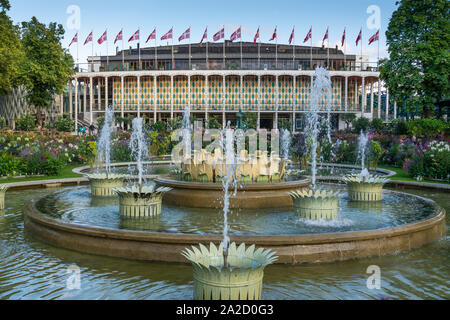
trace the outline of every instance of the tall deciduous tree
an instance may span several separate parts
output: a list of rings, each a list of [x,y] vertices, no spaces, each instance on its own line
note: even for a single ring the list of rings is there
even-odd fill
[[[73,59],[66,49],[62,49],[61,42],[64,36],[64,29],[62,25],[51,22],[48,26],[38,21],[37,17],[33,17],[30,22],[23,22],[21,30],[22,36],[22,43],[25,56],[24,62],[21,65],[19,73],[20,81],[28,88],[27,98],[28,102],[36,107],[38,125],[42,126],[42,108],[47,108],[51,106],[54,100],[55,94],[62,94],[64,88],[74,72],[74,64]]]
[[[424,117],[430,117],[433,113],[434,105],[442,99],[449,96],[450,44],[450,18],[449,14],[450,4],[449,0],[403,0],[395,3],[399,6],[392,16],[386,34],[387,42],[390,58],[385,60],[381,61],[381,76],[389,88],[391,94],[396,101],[403,103],[408,111],[416,111],[416,107]]]
[[[19,66],[23,58],[23,54],[20,41],[19,28],[13,24],[6,12],[10,7],[8,0],[0,0],[0,95],[8,94],[6,93],[11,90],[14,83]]]

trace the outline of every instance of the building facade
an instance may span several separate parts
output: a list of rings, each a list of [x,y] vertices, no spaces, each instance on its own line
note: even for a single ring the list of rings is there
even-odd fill
[[[152,121],[171,119],[180,116],[187,106],[198,120],[214,116],[225,125],[227,121],[234,122],[238,111],[257,113],[258,127],[277,128],[279,118],[292,120],[294,130],[298,129],[295,124],[309,108],[311,89],[315,67],[320,66],[329,68],[332,84],[331,101],[321,101],[323,112],[329,102],[336,118],[345,113],[353,113],[367,117],[388,117],[390,98],[386,99],[385,114],[381,114],[381,108],[373,109],[381,103],[382,94],[389,96],[387,91],[383,93],[377,69],[366,61],[357,65],[356,56],[343,54],[339,49],[332,49],[268,44],[232,43],[227,41],[223,44],[183,45],[136,49],[120,51],[114,56],[89,57],[89,63],[81,68],[69,84],[69,96],[68,111],[75,119],[94,124],[97,117],[102,115],[108,106],[113,106],[115,111],[123,117],[130,116],[144,117]]]

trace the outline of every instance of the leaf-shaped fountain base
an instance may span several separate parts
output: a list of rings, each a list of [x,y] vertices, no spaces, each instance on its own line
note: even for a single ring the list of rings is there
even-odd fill
[[[336,192],[324,190],[307,190],[304,189],[288,193],[293,200],[295,210],[300,217],[306,219],[318,220],[319,219],[325,219],[329,220],[337,218],[339,205],[340,194]]]
[[[347,185],[348,193],[351,200],[356,201],[382,201],[382,193],[383,185],[390,180],[373,175],[369,175],[365,177],[360,177],[362,175],[354,174],[352,175],[348,175],[343,178],[343,180]]]
[[[91,174],[86,176],[89,179],[91,188],[91,195],[96,196],[103,197],[101,196],[109,197],[115,195],[113,191],[114,188],[118,188],[123,186],[124,184],[125,175],[111,174],[108,175],[104,174]]]
[[[260,300],[262,296],[263,271],[266,266],[276,261],[275,252],[261,248],[256,250],[254,245],[247,248],[243,242],[238,248],[233,242],[228,249],[227,262],[227,266],[224,266],[223,245],[221,244],[218,249],[215,244],[210,243],[209,251],[204,245],[200,244],[200,248],[192,247],[192,250],[186,249],[181,253],[192,263],[194,270],[194,300]]]
[[[0,210],[3,210],[5,207],[5,194],[8,188],[8,186],[4,185],[0,185]]]

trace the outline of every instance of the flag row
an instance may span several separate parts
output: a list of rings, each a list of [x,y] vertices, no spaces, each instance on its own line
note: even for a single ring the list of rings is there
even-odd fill
[[[213,41],[220,41],[221,39],[225,39],[225,26],[213,35]],[[230,35],[230,41],[232,42],[238,39],[242,39],[241,27],[240,27]],[[182,33],[178,40],[180,42],[187,39],[191,40],[191,28],[189,27],[186,31]],[[161,40],[173,40],[173,27],[161,37]],[[128,42],[136,41],[140,41],[140,28],[128,39]],[[104,42],[108,41],[107,30],[106,30],[97,41],[99,45],[103,44]],[[374,35],[369,38],[369,45],[379,40],[379,29]],[[157,37],[156,34],[157,30],[155,28],[146,40],[147,44],[151,39],[156,41]],[[304,43],[308,42],[308,40],[312,40],[313,31],[311,26],[303,42]],[[114,45],[119,41],[123,41],[123,29],[115,36]],[[93,32],[91,32],[84,41],[84,45],[93,42]],[[202,44],[204,40],[208,40],[208,29],[207,26],[199,43]],[[295,40],[295,27],[293,27],[289,40],[290,46]],[[260,29],[259,26],[254,37],[253,43],[257,43],[260,38]],[[277,30],[277,25],[269,41],[273,41],[278,39]],[[78,43],[78,31],[70,42],[69,47],[74,43]],[[322,41],[323,46],[326,40],[329,40],[329,30],[328,27]],[[346,38],[346,30],[345,28],[341,40],[341,46],[344,46]],[[362,28],[356,39],[356,47],[362,39]]]

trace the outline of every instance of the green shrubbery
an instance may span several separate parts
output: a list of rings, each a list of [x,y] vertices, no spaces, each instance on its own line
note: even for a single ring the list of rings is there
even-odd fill
[[[439,134],[444,134],[450,130],[450,124],[438,119],[414,119],[416,120],[411,120],[405,123],[407,133],[412,136],[419,137],[433,137]]]
[[[18,120],[17,118],[16,125],[17,129],[21,131],[33,131],[36,127],[36,120],[34,116],[30,114],[23,114]]]
[[[58,119],[54,122],[53,127],[57,130],[61,132],[73,132],[75,129],[75,123],[70,117],[66,116],[61,116],[63,117],[58,117]]]

